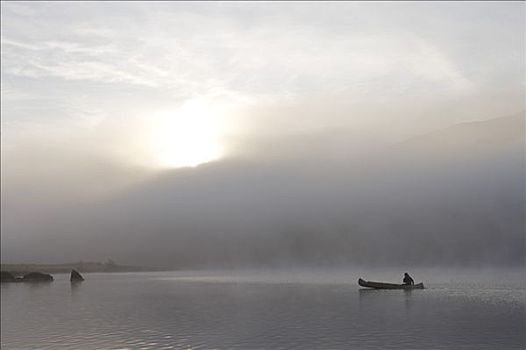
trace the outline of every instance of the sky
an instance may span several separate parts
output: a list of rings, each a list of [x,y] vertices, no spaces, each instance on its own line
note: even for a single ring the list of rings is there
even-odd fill
[[[164,242],[164,247],[189,242],[189,236],[209,238],[217,223],[224,223],[221,241],[230,242],[244,233],[250,246],[262,243],[245,232],[271,232],[264,236],[270,248],[259,255],[295,257],[297,252],[277,254],[285,226],[302,236],[310,254],[315,239],[303,232],[318,231],[331,242],[320,260],[338,244],[333,228],[313,228],[306,216],[330,222],[333,211],[345,211],[351,216],[363,211],[372,216],[366,204],[374,195],[357,195],[364,205],[337,195],[372,185],[359,182],[357,172],[371,169],[372,178],[388,171],[399,174],[378,198],[387,198],[416,171],[449,168],[461,162],[468,170],[441,179],[448,184],[460,183],[474,174],[481,182],[464,195],[472,201],[496,190],[514,208],[495,214],[495,224],[525,206],[519,196],[523,188],[522,134],[513,134],[513,127],[523,128],[525,85],[525,10],[523,2],[37,2],[1,2],[2,261],[118,258],[133,262],[137,248],[117,247],[124,225],[137,244],[146,244],[145,250],[162,250],[161,243],[148,247],[147,242]],[[316,193],[328,201],[316,208],[294,201],[280,213],[262,214],[287,188],[278,189],[280,184],[297,182],[296,199]],[[218,261],[226,256],[194,241],[196,251],[182,261],[171,259],[169,249],[156,260],[152,254],[141,255],[140,263],[166,265],[198,261],[211,256]],[[392,147],[408,141],[412,152],[419,148],[432,153],[414,156],[427,162],[390,163]],[[364,240],[373,249],[369,225],[339,220],[354,243]],[[204,204],[231,198],[234,193],[251,193],[244,206],[226,213]],[[522,214],[513,214],[508,239],[499,250],[517,242],[523,221]],[[434,136],[417,142],[413,139],[470,122],[484,123],[447,133],[441,144]],[[157,234],[147,233],[149,225],[129,227],[131,211],[145,223],[162,224]],[[175,197],[186,193],[184,204],[166,201],[160,187],[182,182],[187,185],[167,186]],[[473,149],[472,136],[498,134],[495,143]],[[406,207],[385,226],[414,215],[416,208]],[[49,245],[36,250],[35,241],[64,241],[62,249]],[[209,186],[222,178],[230,192],[216,192]],[[479,224],[491,209],[465,214]],[[433,193],[442,185],[430,176],[426,188]],[[94,247],[89,253],[69,248],[82,243]],[[475,171],[497,169],[491,181]],[[462,154],[473,154],[479,163],[466,165]],[[98,249],[102,233],[108,237],[108,249]],[[250,187],[246,174],[257,176],[259,182]],[[454,147],[446,150],[443,141],[452,137]],[[347,227],[369,226],[360,234]],[[167,216],[149,212],[148,203]],[[167,219],[181,214],[185,218],[174,223]],[[200,229],[192,228],[195,223],[211,221]],[[267,194],[269,203],[259,203],[260,196]],[[509,117],[500,123],[488,122],[498,117]],[[514,252],[515,261],[522,259],[523,251]],[[208,199],[204,202],[191,202],[200,195]],[[254,205],[254,212],[244,213],[242,209]],[[429,242],[434,234],[430,231],[423,240]],[[228,254],[241,255],[239,246]],[[241,223],[254,216],[248,228]],[[458,143],[458,133],[467,141]],[[109,214],[121,212],[120,219]],[[303,210],[288,210],[299,205]],[[427,222],[444,222],[436,218]]]

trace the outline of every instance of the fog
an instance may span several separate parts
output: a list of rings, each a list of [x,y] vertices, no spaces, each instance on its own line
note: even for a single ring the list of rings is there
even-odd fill
[[[284,266],[521,265],[525,264],[525,165],[524,3],[371,3],[217,3],[28,3],[2,2],[2,66],[1,259],[3,263],[103,261],[109,258],[124,264],[181,268]],[[173,163],[173,159],[198,157],[191,165]],[[158,162],[161,154],[175,155],[170,164]]]
[[[2,258],[8,261],[52,261],[103,260],[109,257],[121,262],[178,268],[209,267],[307,265],[317,266],[351,264],[423,264],[428,265],[471,264],[494,265],[523,264],[525,256],[524,235],[525,189],[524,118],[522,114],[479,122],[465,123],[379,149],[370,154],[366,151],[337,159],[321,156],[331,144],[345,144],[345,139],[338,133],[272,140],[267,158],[230,158],[193,168],[169,170],[159,173],[132,172],[139,180],[104,195],[64,194],[64,182],[72,181],[82,188],[94,186],[90,181],[100,168],[88,169],[84,176],[45,183],[45,191],[38,186],[3,190]],[[105,186],[113,188],[109,174],[120,169],[102,166]],[[130,175],[124,172],[118,175],[129,180]]]

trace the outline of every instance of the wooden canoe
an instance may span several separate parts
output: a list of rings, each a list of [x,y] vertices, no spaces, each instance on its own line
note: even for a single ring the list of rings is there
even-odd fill
[[[424,289],[424,287],[423,283],[420,283],[412,285],[399,284],[387,283],[380,282],[366,281],[360,278],[359,277],[358,283],[360,286],[368,288],[381,289],[401,289],[405,290],[418,289]]]

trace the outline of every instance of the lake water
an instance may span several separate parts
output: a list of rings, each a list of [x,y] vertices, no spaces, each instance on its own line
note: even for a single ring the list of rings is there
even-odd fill
[[[85,274],[86,281],[76,287],[69,284],[68,275],[55,275],[55,282],[47,284],[1,284],[1,349],[10,349],[478,349],[526,349],[526,287],[523,271],[454,271],[432,270],[410,271],[416,282],[424,281],[427,290],[397,291],[361,290],[355,283],[359,276],[371,280],[399,281],[404,271],[329,271],[296,270],[292,271],[218,271],[142,273]]]

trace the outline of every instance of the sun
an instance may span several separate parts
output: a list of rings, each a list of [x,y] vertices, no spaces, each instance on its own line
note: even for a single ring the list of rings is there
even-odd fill
[[[223,127],[221,123],[221,112],[219,108],[214,109],[209,103],[200,99],[195,99],[187,102],[177,109],[159,112],[154,115],[151,141],[153,157],[156,165],[165,168],[194,167],[221,158],[224,152],[222,143],[223,133]]]

